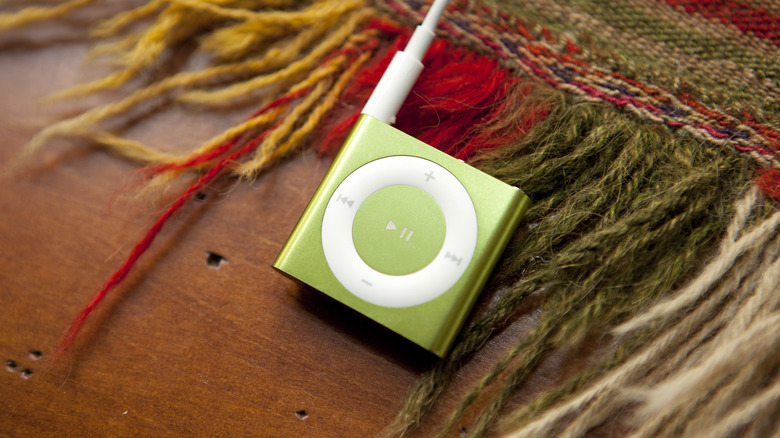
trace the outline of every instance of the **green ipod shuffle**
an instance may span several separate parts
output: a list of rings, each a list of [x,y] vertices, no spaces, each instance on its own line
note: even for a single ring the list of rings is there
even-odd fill
[[[355,126],[273,264],[278,270],[321,291],[441,357],[447,353],[530,201],[522,192],[390,126],[423,67],[421,60],[435,36],[435,27],[447,4],[447,0],[434,0],[422,24],[418,26],[403,51],[397,51],[365,106]]]
[[[530,199],[520,191],[364,113],[358,121],[273,264],[278,270],[323,292],[439,356],[446,354],[528,205]]]

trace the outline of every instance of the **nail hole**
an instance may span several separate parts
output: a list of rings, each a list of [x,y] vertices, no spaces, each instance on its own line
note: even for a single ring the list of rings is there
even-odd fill
[[[304,420],[308,418],[308,415],[306,410],[299,410],[295,412],[295,416],[300,420]]]
[[[33,360],[39,360],[42,356],[43,355],[41,351],[37,350],[31,350],[29,353],[29,357]]]
[[[6,369],[11,372],[15,371],[17,367],[17,363],[13,360],[7,360],[5,364],[6,364]]]
[[[219,254],[207,251],[207,258],[206,263],[209,268],[214,269],[219,269],[223,263],[228,263],[225,257]]]
[[[32,370],[28,369],[23,369],[20,374],[23,379],[29,379],[33,373]]]
[[[467,429],[465,427],[461,427],[460,430],[460,438],[465,438],[467,435]]]
[[[201,202],[205,201],[206,197],[206,194],[203,192],[198,192],[194,197],[195,200]]]

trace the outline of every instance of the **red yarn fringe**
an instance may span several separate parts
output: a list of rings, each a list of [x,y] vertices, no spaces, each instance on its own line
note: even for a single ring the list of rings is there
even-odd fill
[[[507,70],[502,68],[495,59],[458,47],[445,40],[437,40],[432,44],[423,61],[426,66],[400,111],[395,125],[398,129],[459,159],[470,159],[477,151],[508,144],[520,138],[532,125],[545,117],[548,110],[542,109],[523,115],[522,120],[516,120],[518,129],[498,135],[484,132],[479,127],[495,120],[517,103],[507,99],[518,80]],[[398,34],[379,60],[363,68],[342,95],[343,109],[335,113],[324,126],[327,133],[319,149],[322,154],[336,152],[359,116],[368,97],[397,50],[402,50],[411,35],[408,31],[387,27],[385,31],[397,30]]]
[[[756,183],[765,195],[777,201],[780,201],[780,170],[769,168],[763,168],[758,171],[758,175],[756,179]]]
[[[111,275],[100,291],[94,295],[86,307],[81,310],[59,341],[53,355],[55,359],[60,358],[71,345],[90,314],[103,299],[107,293],[124,280],[139,257],[146,251],[160,231],[167,220],[191,197],[214,179],[231,163],[256,149],[259,144],[263,139],[265,135],[260,135],[235,152],[220,161],[193,184],[160,216],[140,242],[136,245],[120,268]]]

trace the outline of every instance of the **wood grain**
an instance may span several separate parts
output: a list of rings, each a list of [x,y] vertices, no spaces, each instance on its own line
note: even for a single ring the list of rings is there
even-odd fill
[[[80,36],[38,26],[5,37],[0,43],[0,158],[3,164],[0,199],[0,360],[16,363],[0,374],[0,436],[296,436],[353,437],[375,436],[391,421],[417,377],[434,363],[431,357],[310,289],[295,284],[269,267],[330,162],[306,152],[277,166],[252,184],[223,179],[207,190],[203,202],[190,202],[172,219],[124,283],[96,311],[65,363],[49,363],[46,357],[75,314],[125,258],[132,246],[183,187],[174,187],[162,195],[136,199],[137,165],[79,140],[57,139],[29,160],[17,162],[22,147],[42,126],[116,97],[116,93],[43,105],[39,100],[57,90],[100,76],[107,70],[80,61],[90,44]],[[215,115],[184,107],[168,107],[120,127],[126,135],[176,150],[190,148],[243,118],[251,109]],[[487,371],[499,354],[535,323],[532,301],[511,326],[492,341],[478,357],[467,363],[418,436],[429,436],[473,382]],[[579,368],[581,352],[559,354],[519,396],[519,403]],[[207,265],[208,252],[221,255],[227,260],[216,269]],[[42,359],[29,352],[42,351]]]

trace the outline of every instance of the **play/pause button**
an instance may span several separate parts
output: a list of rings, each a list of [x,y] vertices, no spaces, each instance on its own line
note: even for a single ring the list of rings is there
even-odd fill
[[[406,227],[404,227],[400,234],[399,238],[403,239],[408,242],[411,238],[414,233],[414,230],[410,230]],[[385,226],[385,230],[396,231],[399,229],[392,220],[389,220]]]
[[[352,231],[355,248],[364,262],[377,271],[392,275],[406,275],[417,271],[425,267],[435,258],[442,246],[445,235],[445,224],[443,214],[439,206],[429,194],[419,188],[407,185],[392,185],[376,191],[363,202],[356,213]]]

